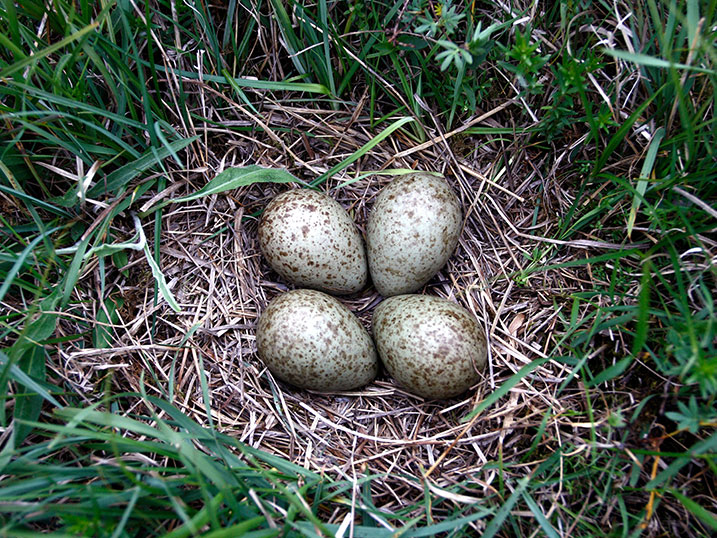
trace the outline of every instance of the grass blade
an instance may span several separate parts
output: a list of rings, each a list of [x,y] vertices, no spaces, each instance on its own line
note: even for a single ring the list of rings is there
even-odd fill
[[[2,286],[0,286],[0,301],[2,301],[10,287],[12,286],[19,271],[25,264],[37,245],[39,243],[56,231],[60,229],[60,227],[55,227],[40,234],[30,242],[16,258],[12,266],[5,276]]]
[[[331,95],[336,95],[336,87],[333,72],[330,50],[330,46],[328,22],[328,9],[326,0],[319,0],[319,5],[318,3],[321,26],[321,32],[323,36],[323,40],[324,60],[326,76],[328,79]]]
[[[455,518],[447,518],[445,521],[424,527],[411,530],[404,534],[398,533],[398,536],[402,536],[415,538],[432,537],[444,532],[448,532],[454,529],[459,529],[471,522],[484,518],[491,514],[493,510],[488,510],[481,507],[474,506],[473,509],[477,511],[467,516]]]
[[[640,65],[648,67],[653,67],[667,69],[679,69],[713,75],[717,75],[717,71],[710,69],[671,61],[640,53],[632,53],[627,51],[608,49],[602,49],[608,54],[614,57]]]
[[[133,512],[134,507],[136,503],[139,498],[140,492],[140,487],[136,487],[132,489],[132,496],[130,500],[127,504],[126,508],[118,525],[110,538],[119,538],[123,536],[123,532],[128,520]]]
[[[124,305],[124,300],[120,297],[115,298],[109,297],[104,302],[104,307],[100,309],[97,315],[97,323],[94,328],[93,333],[93,344],[95,348],[108,348],[112,346],[113,336],[112,325],[120,322],[118,312]]]
[[[694,457],[699,456],[705,453],[712,453],[717,452],[717,431],[709,437],[696,443],[686,452],[682,456],[678,458],[645,485],[647,491],[665,484],[677,475],[683,467],[691,462]]]
[[[541,508],[527,491],[523,491],[522,496],[524,500],[540,525],[545,534],[549,538],[559,538],[559,536],[554,528],[547,519]]]
[[[209,522],[209,511],[216,511],[219,507],[223,500],[223,494],[219,493],[215,497],[211,499],[209,503],[205,505],[193,516],[187,524],[183,525],[164,535],[162,538],[188,538],[193,535],[194,535]]]
[[[363,156],[398,129],[404,125],[416,121],[411,117],[405,117],[396,121],[389,126],[346,159],[341,162],[320,176],[310,184],[314,186],[319,185],[338,172],[342,170]]]
[[[48,211],[56,215],[68,218],[72,218],[70,213],[47,202],[27,194],[8,187],[4,185],[0,185],[0,191],[22,199],[38,207]]]
[[[595,387],[620,375],[633,363],[634,359],[631,355],[622,359],[613,365],[607,368],[594,377],[593,379],[585,381],[585,385],[590,388]]]
[[[690,513],[701,521],[713,530],[717,531],[717,515],[709,511],[699,504],[681,493],[681,492],[673,488],[669,488],[667,491],[680,501]]]
[[[15,400],[14,415],[15,422],[14,431],[14,441],[15,447],[19,447],[33,428],[28,422],[37,420],[40,415],[44,396],[29,386],[22,384],[18,384]],[[39,345],[30,349],[19,361],[19,369],[27,374],[29,379],[33,380],[32,386],[40,388],[39,382],[45,382],[46,376],[46,353],[44,348]],[[24,391],[29,391],[25,394],[20,394]]]
[[[630,238],[633,229],[638,210],[643,199],[647,186],[648,180],[651,176],[654,178],[653,170],[660,144],[665,135],[665,129],[660,126],[654,133],[650,141],[646,157],[642,167],[636,187],[636,194],[633,198],[632,206],[629,215],[627,226],[627,234]]]
[[[600,255],[588,258],[572,260],[565,262],[543,266],[531,267],[515,273],[509,276],[514,276],[519,275],[523,277],[536,272],[541,272],[569,267],[575,267],[593,264],[598,264],[606,261],[623,259],[630,256],[639,255],[640,251],[637,249],[626,249],[607,253]]]
[[[632,348],[632,354],[635,355],[642,349],[647,340],[648,334],[650,310],[650,290],[652,282],[652,263],[648,260],[642,264],[642,273],[638,298],[638,310],[636,328]]]
[[[518,483],[515,489],[508,499],[502,504],[496,513],[495,517],[491,520],[482,534],[482,538],[491,538],[499,532],[505,520],[508,516],[513,507],[522,495],[529,483],[531,477],[527,476],[518,481]]]
[[[60,409],[63,405],[56,399],[43,387],[15,364],[10,364],[8,356],[4,352],[0,351],[0,366],[9,369],[9,377],[13,380],[38,394],[40,396]]]
[[[301,82],[279,81],[259,80],[241,77],[231,77],[231,83],[243,88],[249,88],[261,90],[281,92],[282,91],[291,91],[322,94],[327,96],[331,95],[331,91],[322,84]],[[214,75],[207,73],[199,74],[195,72],[178,69],[169,69],[159,64],[155,64],[156,71],[166,73],[172,73],[188,79],[212,82],[224,85],[231,84],[225,76]]]
[[[647,98],[624,122],[610,140],[603,151],[598,158],[595,163],[592,174],[594,176],[600,173],[611,156],[627,135],[630,130],[633,126],[642,116],[645,111],[659,94],[661,90],[658,90]],[[575,205],[574,203],[571,210]]]
[[[88,237],[81,241],[78,246],[72,261],[66,273],[61,304],[65,306],[69,303],[70,298],[81,273],[81,266],[91,237]]]
[[[67,45],[81,38],[94,30],[98,27],[99,23],[95,22],[83,28],[52,45],[51,45],[40,51],[33,52],[33,54],[6,67],[0,73],[0,78],[6,78],[15,73],[31,65],[35,64],[44,58],[63,48]]]
[[[117,194],[119,190],[125,187],[130,181],[162,160],[183,149],[195,141],[199,139],[199,135],[189,138],[175,141],[166,146],[147,152],[143,156],[132,162],[127,164],[107,175],[106,181],[97,183],[90,188],[87,193],[87,197],[91,198],[95,198],[104,193],[110,195]]]
[[[147,244],[146,243],[143,251],[151,270],[153,277],[157,283],[159,292],[169,305],[175,312],[180,312],[181,308],[177,302],[168,285],[165,277],[153,256]]]
[[[97,411],[92,408],[87,408],[83,409],[66,407],[55,410],[55,414],[60,418],[71,421],[74,424],[79,424],[83,422],[88,422],[104,428],[117,428],[140,435],[147,436],[152,439],[157,439],[164,442],[168,442],[165,436],[160,433],[157,429],[137,420],[111,413]]]
[[[526,365],[494,391],[477,406],[471,412],[461,419],[461,423],[469,421],[476,416],[492,405],[505,395],[526,376],[532,371],[549,361],[551,358],[543,358],[534,361]]]
[[[300,53],[302,46],[300,41],[294,32],[291,20],[282,2],[278,0],[270,0],[280,31],[284,39],[284,43],[290,55],[291,60],[299,73],[303,74],[307,74],[308,70],[302,61]]]

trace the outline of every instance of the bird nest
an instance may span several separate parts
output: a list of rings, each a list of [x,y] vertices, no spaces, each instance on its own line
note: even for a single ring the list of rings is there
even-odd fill
[[[513,104],[509,101],[447,133],[427,130],[428,138],[423,144],[397,131],[319,187],[346,208],[362,232],[377,192],[392,179],[388,169],[412,169],[440,171],[460,198],[465,221],[457,250],[440,272],[420,291],[454,300],[474,314],[489,335],[489,362],[482,379],[470,392],[451,400],[427,401],[403,391],[383,370],[370,385],[351,392],[321,394],[295,388],[275,379],[256,356],[255,323],[269,301],[289,288],[261,259],[256,228],[261,211],[276,193],[303,185],[256,184],[186,203],[173,204],[141,221],[150,239],[159,215],[159,265],[182,310],[175,312],[155,292],[154,279],[144,256],[135,252],[124,267],[108,267],[102,277],[96,264],[89,265],[77,290],[78,318],[103,320],[97,295],[101,277],[116,307],[110,348],[94,348],[90,342],[77,342],[63,351],[55,372],[92,403],[108,382],[112,393],[141,391],[167,399],[201,424],[212,426],[242,442],[338,479],[357,481],[364,476],[380,476],[369,483],[374,504],[382,510],[396,510],[423,493],[427,484],[434,494],[456,503],[471,503],[497,490],[499,479],[526,476],[566,438],[578,446],[593,425],[572,421],[573,410],[583,412],[584,388],[563,362],[549,359],[559,349],[564,317],[585,315],[586,304],[573,313],[570,295],[594,284],[590,265],[561,265],[584,256],[587,249],[611,247],[588,239],[562,243],[553,239],[558,216],[570,203],[573,178],[561,177],[560,155],[554,157],[551,176],[542,175],[546,157],[521,146],[467,134],[467,127],[484,124],[496,126]],[[264,112],[273,133],[228,129],[235,125],[253,124],[238,110],[205,109],[200,113],[209,119],[222,117],[225,128],[195,126],[200,138],[186,153],[185,169],[169,171],[168,191],[141,201],[145,210],[158,200],[194,192],[225,168],[253,164],[288,169],[302,181],[311,181],[371,141],[373,135],[360,110],[320,111],[268,103]],[[372,311],[382,298],[371,288],[342,300],[369,330]],[[606,334],[592,358],[596,360],[623,345]],[[132,234],[132,219],[119,217],[113,224],[115,234]],[[135,413],[146,403],[127,399],[118,413]],[[502,470],[492,464],[502,458],[526,464]],[[501,395],[492,405],[477,407],[502,387]],[[71,317],[61,323],[67,333],[77,333]],[[608,411],[595,409],[597,425]],[[553,506],[556,492],[545,488]],[[211,106],[213,95],[201,100]]]

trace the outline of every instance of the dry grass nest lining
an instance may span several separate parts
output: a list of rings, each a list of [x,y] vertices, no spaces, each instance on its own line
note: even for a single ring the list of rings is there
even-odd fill
[[[554,178],[542,178],[526,153],[518,152],[500,188],[490,182],[499,149],[467,138],[461,141],[482,148],[459,158],[448,144],[432,144],[401,159],[394,156],[407,146],[385,144],[355,164],[354,176],[331,179],[322,187],[349,211],[362,231],[376,194],[391,177],[376,175],[336,189],[339,184],[368,170],[403,167],[443,172],[461,200],[465,222],[456,253],[423,291],[455,300],[469,310],[487,327],[491,353],[484,380],[460,399],[428,403],[401,390],[383,371],[373,383],[359,391],[327,395],[298,390],[275,380],[256,356],[254,326],[267,302],[287,289],[259,255],[256,213],[287,185],[262,184],[166,209],[162,218],[161,267],[182,309],[176,314],[165,303],[155,304],[149,269],[140,255],[128,264],[129,278],[110,271],[108,289],[119,289],[125,302],[114,330],[117,336],[113,349],[66,349],[57,373],[91,401],[106,374],[112,375],[113,392],[139,391],[141,375],[148,393],[166,396],[173,366],[174,404],[202,424],[208,424],[198,375],[202,369],[207,378],[215,427],[248,444],[339,479],[355,479],[358,473],[387,474],[385,479],[372,483],[377,505],[388,509],[424,488],[416,478],[432,467],[431,476],[439,487],[470,478],[478,495],[495,489],[496,471],[482,469],[486,462],[524,453],[534,441],[534,431],[548,408],[553,409],[546,438],[539,442],[553,447],[568,438],[580,446],[590,425],[570,422],[568,410],[583,407],[583,393],[579,387],[555,394],[570,373],[562,364],[550,360],[527,377],[495,405],[467,424],[460,421],[474,406],[526,364],[554,349],[560,312],[571,305],[562,301],[594,276],[584,267],[537,272],[518,286],[509,274],[528,266],[531,255],[556,224],[552,216],[571,200]],[[300,168],[274,147],[246,139],[224,142],[239,150],[214,161],[214,172],[176,171],[173,182],[185,181],[187,193],[200,187],[224,166],[249,164],[240,155],[254,154],[251,164],[285,166],[311,180],[306,168],[328,169],[332,158],[340,159],[370,139],[366,133],[354,132],[331,147],[319,137],[299,155],[304,159]],[[372,310],[381,298],[371,289],[344,301],[369,329]],[[582,254],[594,244],[578,241],[545,262],[556,263]],[[89,309],[100,308],[100,302],[88,300],[98,287],[87,286],[79,304]],[[536,225],[532,227],[536,192],[545,193]],[[133,402],[126,414],[141,411],[142,402]],[[85,276],[99,278],[96,266],[90,266]],[[96,319],[97,311],[86,311],[77,317]],[[323,162],[309,160],[325,150]],[[621,348],[620,341],[599,348]],[[285,121],[297,121],[297,114],[289,114]]]

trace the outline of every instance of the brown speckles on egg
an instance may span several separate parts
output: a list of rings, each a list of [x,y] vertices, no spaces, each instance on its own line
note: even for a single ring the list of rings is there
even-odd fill
[[[337,299],[315,290],[300,289],[287,292],[277,297],[266,307],[257,324],[256,335],[258,354],[272,373],[280,379],[296,386],[319,391],[337,391],[354,389],[370,382],[377,374],[377,357],[372,340],[357,318]]]
[[[478,381],[487,361],[487,345],[484,331],[469,312],[456,304],[438,297],[417,295],[401,295],[389,298],[379,304],[374,311],[372,323],[376,349],[386,368],[398,383],[410,391],[426,398],[449,398],[461,394]]]
[[[385,297],[416,291],[432,278],[451,256],[457,244],[462,224],[462,216],[459,201],[443,179],[430,174],[417,172],[400,177],[394,180],[381,191],[370,213],[366,230],[368,263],[371,276],[377,291]]]
[[[368,266],[363,241],[359,232],[348,213],[334,200],[319,192],[306,189],[294,189],[276,196],[267,206],[262,217],[258,231],[260,248],[269,265],[284,279],[298,286],[308,287],[338,294],[354,293],[364,288],[368,280]]]

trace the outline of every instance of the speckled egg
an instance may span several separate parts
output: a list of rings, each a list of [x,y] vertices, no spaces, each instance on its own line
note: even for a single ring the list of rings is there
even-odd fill
[[[306,189],[295,189],[280,194],[271,200],[265,209],[258,230],[260,249],[271,267],[285,280],[297,286],[317,289],[335,294],[348,294],[358,292],[366,286],[368,279],[367,259],[361,235],[348,213],[339,203],[322,193]]]
[[[321,391],[343,391],[360,387],[372,381],[377,372],[378,361],[371,337],[355,315],[335,298],[316,290],[298,289],[281,294],[271,301],[261,315],[256,330],[256,340],[259,357],[276,377],[297,387]]]
[[[455,303],[438,297],[421,295],[402,295],[389,298],[379,304],[373,313],[372,328],[377,351],[387,370],[396,381],[410,392],[429,399],[443,399],[460,395],[481,379],[480,373],[487,363],[487,350],[485,332],[469,312]]]
[[[417,172],[397,178],[382,189],[370,213],[367,225],[367,251],[370,275],[377,291],[385,297],[413,292],[419,289],[433,277],[446,262],[455,250],[462,225],[462,215],[459,200],[443,179],[431,174]]]

